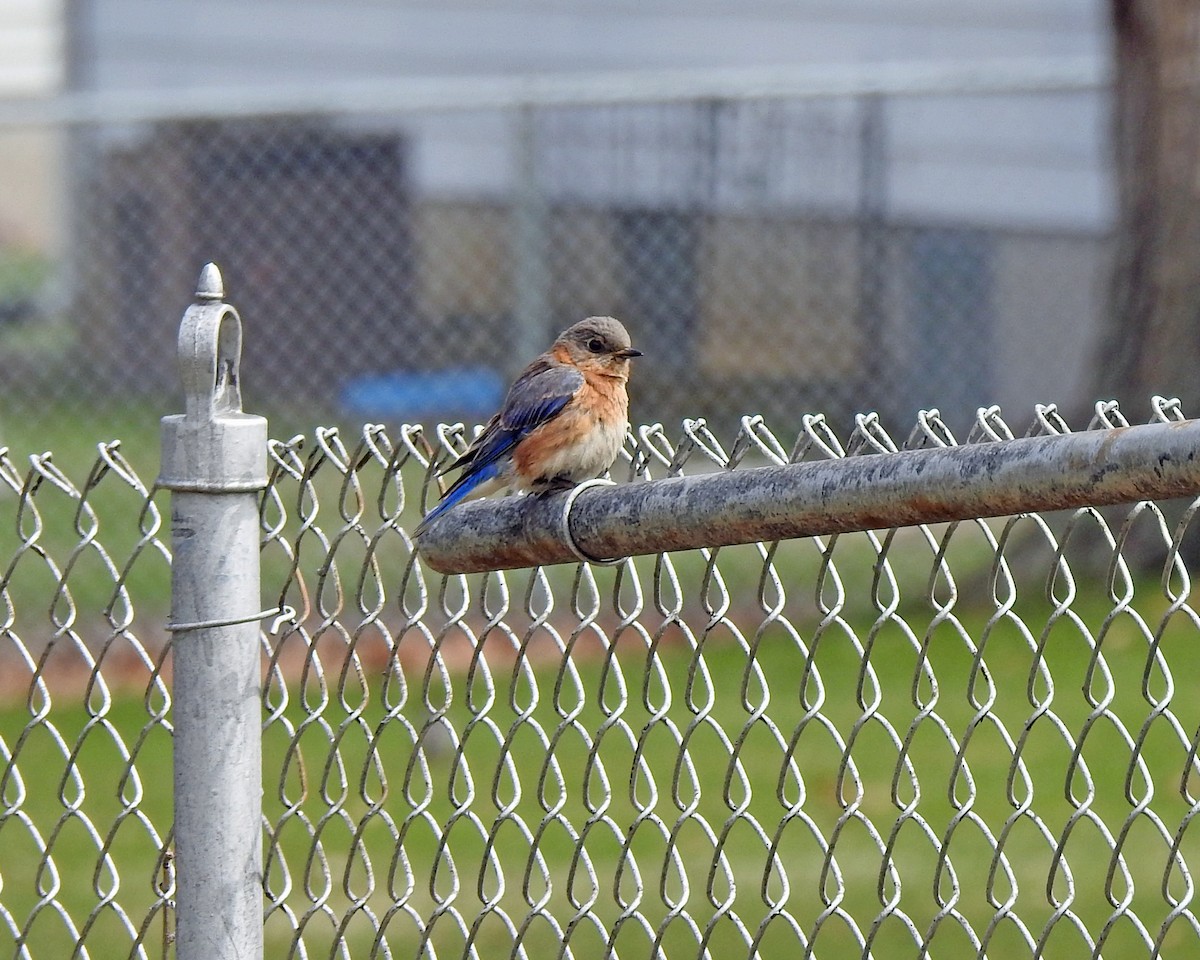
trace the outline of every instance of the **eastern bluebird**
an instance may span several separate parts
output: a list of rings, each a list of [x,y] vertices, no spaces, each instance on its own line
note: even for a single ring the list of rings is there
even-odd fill
[[[500,409],[463,454],[443,471],[463,470],[415,531],[418,537],[432,520],[471,495],[483,495],[507,487],[541,494],[570,487],[606,471],[617,456],[627,431],[629,361],[643,353],[631,347],[630,335],[619,321],[610,317],[590,317],[563,331],[548,350],[535,359],[511,385]]]

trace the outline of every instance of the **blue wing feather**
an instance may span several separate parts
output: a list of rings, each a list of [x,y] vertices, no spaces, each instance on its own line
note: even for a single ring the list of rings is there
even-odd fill
[[[466,497],[478,485],[499,475],[513,449],[529,434],[558,415],[566,406],[585,381],[578,369],[541,356],[510,387],[500,410],[466,451],[443,472],[462,467],[462,473],[450,486],[437,506],[428,513],[417,530],[418,536],[428,523]]]
[[[577,368],[552,361],[539,361],[532,365],[511,387],[501,408],[499,416],[500,423],[507,429],[520,430],[527,433],[551,419],[564,407],[584,383],[584,378]]]

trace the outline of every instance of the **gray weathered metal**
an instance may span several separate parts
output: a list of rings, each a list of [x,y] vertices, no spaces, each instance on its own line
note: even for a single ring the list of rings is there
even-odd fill
[[[1200,493],[1200,421],[1185,421],[1032,437],[669,478],[639,484],[586,490],[569,504],[567,494],[542,498],[505,498],[462,505],[430,525],[418,544],[422,560],[440,573],[466,573],[577,561],[579,554],[597,558],[619,557],[937,522],[1177,497]]]
[[[178,883],[176,944],[179,960],[245,960],[262,956],[261,721],[259,626],[261,611],[257,492],[267,486],[267,420],[242,413],[238,379],[242,329],[237,311],[224,303],[220,272],[210,263],[201,275],[196,303],[185,312],[180,331],[179,352],[187,413],[162,419],[162,470],[158,484],[172,490],[172,603],[170,627],[173,631],[175,839]]]

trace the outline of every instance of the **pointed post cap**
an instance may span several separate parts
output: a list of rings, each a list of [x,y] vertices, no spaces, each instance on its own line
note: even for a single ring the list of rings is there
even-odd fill
[[[194,297],[199,301],[223,301],[225,297],[225,290],[222,276],[218,267],[214,262],[208,262],[202,267]]]
[[[210,262],[203,267],[197,284],[194,303],[185,311],[179,330],[178,350],[186,413],[162,418],[163,450],[159,485],[175,491],[229,493],[259,490],[267,485],[267,420],[242,412],[240,369],[242,346],[242,324],[236,308],[225,302],[224,284],[218,267]]]

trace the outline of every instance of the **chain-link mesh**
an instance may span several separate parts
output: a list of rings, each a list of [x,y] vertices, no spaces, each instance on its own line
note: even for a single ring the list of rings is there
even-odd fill
[[[272,480],[262,499],[264,600],[283,612],[264,634],[265,936],[268,956],[674,957],[1193,956],[1200,945],[1193,900],[1200,657],[1192,595],[1194,501],[889,530],[636,559],[611,568],[568,566],[465,577],[433,577],[415,556],[409,530],[436,491],[429,465],[463,446],[466,430],[368,425],[355,434],[329,429],[271,444]],[[75,487],[44,455],[23,472],[5,458],[3,680],[0,947],[24,957],[166,955],[173,927],[170,788],[170,656],[163,634],[167,566],[156,502],[115,445],[103,445],[85,482]],[[840,436],[822,416],[785,435],[752,416],[723,440],[694,420],[677,435],[656,425],[637,429],[613,474],[619,480],[886,452],[898,446],[871,415]],[[923,414],[904,447],[956,442],[940,416]],[[980,410],[966,443],[1006,438],[1012,433],[995,408]],[[1067,430],[1055,408],[1039,408],[1031,434]],[[1125,424],[1115,405],[1100,405],[1093,428]],[[1179,419],[1175,405],[1159,404],[1155,420]]]
[[[147,488],[116,443],[102,444],[83,484],[75,485],[46,454],[32,456],[23,471],[4,449],[0,454],[0,551],[4,565],[0,588],[4,621],[0,636],[0,847],[0,950],[13,957],[165,956],[172,928],[169,907],[174,885],[171,851],[171,740],[169,668],[163,638],[170,554],[160,537],[162,518]]]
[[[36,130],[0,127],[0,146],[39,133],[62,163],[53,202],[64,211],[60,241],[31,245],[5,226],[5,200],[0,197],[0,350],[6,358],[5,399],[10,413],[138,404],[165,414],[174,404],[174,323],[200,263],[216,260],[249,324],[245,346],[249,405],[274,414],[303,409],[306,423],[485,418],[507,378],[566,326],[587,315],[617,315],[651,357],[633,401],[635,418],[671,421],[700,414],[727,430],[747,408],[780,422],[810,408],[844,419],[866,407],[905,422],[934,402],[958,416],[982,403],[1024,404],[1032,394],[1078,409],[1090,398],[1089,355],[1100,319],[1109,227],[1069,212],[1044,229],[1042,212],[1017,214],[1032,178],[1056,198],[1062,163],[1074,164],[1081,184],[1104,176],[1100,140],[1082,135],[1069,156],[1029,157],[1029,177],[1015,178],[1003,162],[909,143],[907,129],[956,129],[966,115],[994,117],[996,129],[1009,130],[1015,117],[1092,116],[1097,90],[964,96],[949,89],[942,94],[708,99],[383,113],[353,109],[321,116],[77,124]],[[9,172],[17,183],[32,175],[32,161]],[[932,185],[927,163],[949,168]],[[70,375],[85,360],[88,377]]]

